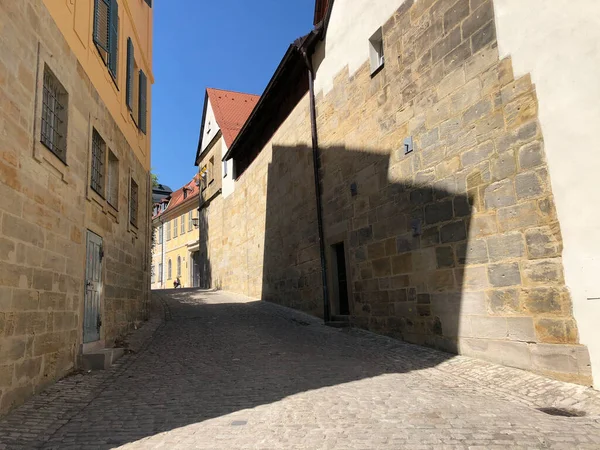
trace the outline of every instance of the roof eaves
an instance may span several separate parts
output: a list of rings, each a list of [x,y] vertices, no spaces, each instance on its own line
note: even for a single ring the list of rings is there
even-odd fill
[[[206,114],[208,102],[208,93],[206,89],[205,90],[205,98],[204,102],[203,113],[201,121],[201,126],[198,145],[197,150],[195,161],[195,166],[198,166],[201,152],[202,143],[202,139],[204,131],[204,127]]]
[[[261,111],[274,86],[279,82],[279,77],[291,59],[294,53],[298,51],[298,47],[294,44],[290,44],[285,54],[268,84],[249,117],[246,121],[235,139],[222,159],[223,162],[231,158],[237,152],[237,148],[240,144],[239,143],[244,137],[256,117]]]

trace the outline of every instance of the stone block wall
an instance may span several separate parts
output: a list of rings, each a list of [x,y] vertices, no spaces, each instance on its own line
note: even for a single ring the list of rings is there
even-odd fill
[[[543,135],[537,119],[537,97],[529,76],[514,80],[510,59],[499,60],[496,40],[493,3],[489,0],[430,1],[406,2],[383,26],[385,66],[372,77],[368,62],[350,77],[347,71],[338,74],[332,90],[318,97],[319,136],[323,150],[324,213],[327,245],[345,240],[351,274],[351,315],[357,325],[413,342],[486,359],[585,384],[592,382],[587,349],[579,344],[569,293],[564,284],[561,256],[562,240],[545,159]],[[416,150],[405,155],[403,141],[412,136]],[[352,197],[350,186],[354,183],[358,193]]]
[[[82,341],[82,332],[86,253],[86,231],[90,230],[101,236],[104,240],[102,317],[103,323],[101,337],[108,345],[144,318],[144,306],[149,284],[147,238],[149,207],[148,172],[137,158],[41,1],[0,2],[0,27],[3,37],[0,43],[0,207],[0,413],[5,412],[45,386],[68,373],[75,365]],[[69,94],[66,165],[40,143],[41,92],[44,65],[49,67]],[[89,189],[90,152],[92,128],[96,128],[119,160],[119,192],[117,210]],[[139,186],[138,229],[129,224],[129,181],[131,175]]]

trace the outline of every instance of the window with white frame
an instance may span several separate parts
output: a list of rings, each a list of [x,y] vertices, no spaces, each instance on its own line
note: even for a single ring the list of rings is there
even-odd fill
[[[173,236],[175,239],[178,235],[178,218],[176,218],[174,219],[173,232]]]
[[[159,283],[162,283],[163,281],[163,265],[164,264],[160,263],[158,265],[158,278]]]
[[[180,234],[182,235],[186,233],[185,220],[185,214],[183,214],[180,219],[181,223],[180,224]]]
[[[384,64],[384,54],[383,35],[382,28],[379,28],[373,35],[369,40],[370,60],[371,70],[371,74],[373,74],[381,68]]]
[[[188,231],[190,231],[191,232],[193,228],[193,213],[191,210],[188,214]]]

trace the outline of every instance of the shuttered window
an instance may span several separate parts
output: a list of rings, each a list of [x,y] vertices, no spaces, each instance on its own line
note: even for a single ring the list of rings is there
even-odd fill
[[[128,38],[127,43],[127,63],[126,86],[126,103],[130,111],[133,110],[134,73],[134,47],[131,38]]]
[[[141,69],[139,75],[139,96],[138,125],[140,130],[146,135],[147,107],[146,103],[147,101],[147,77]]]
[[[118,51],[119,29],[118,6],[117,0],[94,0],[94,26],[93,35],[94,41],[100,53],[112,76],[116,79],[118,68]]]
[[[129,207],[130,211],[130,224],[137,228],[138,220],[138,186],[136,182],[131,178],[130,191],[130,203]]]

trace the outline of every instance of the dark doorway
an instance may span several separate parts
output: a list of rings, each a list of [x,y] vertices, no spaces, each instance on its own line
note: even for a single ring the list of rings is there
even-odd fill
[[[192,287],[200,287],[200,253],[198,252],[193,252],[192,255]]]
[[[337,314],[342,315],[349,315],[349,303],[348,296],[347,277],[344,242],[340,242],[331,246],[333,247],[335,263],[334,277],[334,281],[337,292],[337,300],[338,309]]]

